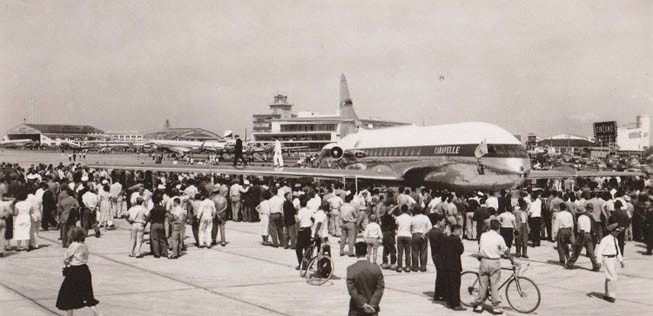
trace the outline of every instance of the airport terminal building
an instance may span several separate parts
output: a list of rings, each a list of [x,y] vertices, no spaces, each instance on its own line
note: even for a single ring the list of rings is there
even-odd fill
[[[335,142],[358,128],[374,129],[404,125],[408,125],[407,123],[388,121],[372,118],[360,119],[356,114],[353,108],[353,103],[349,95],[346,79],[342,74],[340,84],[340,105],[336,114],[323,115],[316,112],[308,111],[292,112],[293,105],[287,102],[287,96],[279,94],[274,97],[274,102],[268,105],[271,111],[269,114],[253,114],[253,141],[260,143],[272,143],[277,139],[281,141],[283,147],[300,147],[307,151],[319,151],[327,144]]]

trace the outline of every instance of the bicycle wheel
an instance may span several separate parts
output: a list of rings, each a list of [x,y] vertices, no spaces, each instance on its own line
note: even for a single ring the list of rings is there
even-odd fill
[[[474,303],[478,296],[480,289],[480,284],[479,273],[472,271],[466,271],[461,274],[461,278],[460,295],[461,304],[468,307],[473,307]]]
[[[306,272],[307,283],[311,285],[322,285],[329,281],[333,273],[334,264],[332,258],[325,256],[314,258],[308,265]]]
[[[528,278],[519,276],[515,279],[513,279],[506,285],[506,297],[509,304],[513,309],[521,313],[530,313],[534,311],[539,307],[541,300],[540,290],[534,282]]]

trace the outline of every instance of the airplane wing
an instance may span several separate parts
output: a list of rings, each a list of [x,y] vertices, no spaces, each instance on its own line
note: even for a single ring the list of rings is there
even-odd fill
[[[548,179],[576,177],[629,177],[642,176],[646,175],[642,172],[629,172],[621,171],[623,172],[616,171],[602,170],[581,170],[577,171],[555,170],[532,170],[526,179]]]
[[[279,170],[274,169],[270,167],[252,166],[248,166],[244,168],[236,168],[226,165],[210,166],[162,165],[153,165],[143,164],[125,165],[97,164],[88,166],[92,168],[139,170],[143,171],[148,170],[169,172],[190,173],[211,173],[235,175],[258,176],[273,176],[289,178],[297,178],[310,177],[320,179],[351,179],[353,178],[386,181],[401,181],[402,179],[390,173],[382,173],[371,170],[333,169],[317,168],[286,168]]]

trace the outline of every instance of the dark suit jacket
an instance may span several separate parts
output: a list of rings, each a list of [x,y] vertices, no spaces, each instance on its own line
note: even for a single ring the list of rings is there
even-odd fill
[[[444,236],[444,230],[439,227],[433,227],[427,234],[429,242],[431,249],[431,255],[434,263],[438,268],[440,265],[440,250],[442,239]]]
[[[381,270],[378,265],[373,264],[366,260],[360,260],[347,268],[347,275],[346,279],[347,287],[350,296],[349,313],[350,316],[361,315],[367,315],[362,311],[362,306],[367,303],[375,308],[378,313],[380,301],[382,297],[384,289],[384,278]]]
[[[235,148],[234,148],[236,153],[242,153],[243,149],[243,144],[241,139],[236,139]]]
[[[462,271],[461,256],[464,251],[464,247],[460,238],[453,235],[449,235],[451,236],[446,236],[441,239],[440,253],[441,267],[442,271],[451,271],[458,272]]]
[[[51,190],[47,189],[44,193],[42,199],[43,210],[46,211],[51,211],[56,209],[56,202],[54,194]]]

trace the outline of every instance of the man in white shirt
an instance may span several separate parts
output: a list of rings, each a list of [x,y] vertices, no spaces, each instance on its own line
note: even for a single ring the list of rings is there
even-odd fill
[[[569,210],[568,211],[567,205],[563,203],[564,204],[560,204],[560,210],[557,215],[556,220],[554,224],[557,232],[556,241],[557,245],[557,249],[559,256],[559,260],[560,264],[564,266],[567,264],[567,260],[569,256],[569,244],[574,244],[574,237],[573,233],[574,227],[574,221],[573,216]]]
[[[241,193],[246,193],[249,188],[245,188],[240,185],[238,181],[235,181],[229,190],[231,202],[232,220],[236,222],[240,221],[239,217],[241,205]]]
[[[412,209],[416,203],[415,199],[410,196],[410,192],[411,192],[409,188],[406,188],[403,193],[398,195],[397,198],[397,204],[400,205],[407,205],[409,209]]]
[[[350,194],[345,197],[345,203],[341,206],[340,211],[339,220],[341,224],[340,254],[341,257],[345,255],[344,249],[346,244],[348,247],[348,251],[346,254],[351,257],[355,256],[354,252],[354,248],[357,231],[356,232],[357,211],[356,207],[353,206],[351,202],[354,196]]]
[[[490,230],[482,234],[480,238],[479,249],[480,265],[479,269],[480,287],[477,298],[474,304],[475,305],[474,312],[483,312],[483,303],[488,292],[488,287],[490,288],[492,296],[493,314],[502,314],[503,312],[500,306],[501,300],[500,298],[499,287],[501,276],[501,268],[500,259],[503,254],[510,260],[511,264],[515,264],[502,236],[498,232],[500,228],[500,224],[498,220],[490,220]]]
[[[130,237],[130,247],[129,256],[131,257],[142,258],[141,247],[143,243],[144,229],[146,222],[145,213],[145,209],[142,204],[143,204],[143,200],[139,197],[136,202],[127,212],[127,221],[132,224],[132,227]]]
[[[282,154],[282,150],[280,141],[276,138],[274,146],[273,161],[274,168],[283,168],[284,164]]]
[[[283,217],[283,205],[285,201],[283,195],[280,195],[278,189],[273,189],[274,195],[269,199],[270,207],[270,215],[269,219],[270,223],[270,233],[272,241],[272,247],[278,247],[280,243],[284,243],[285,239]]]
[[[621,232],[623,228],[619,227],[617,222],[608,226],[607,230],[611,233],[604,237],[596,248],[596,255],[602,259],[606,279],[605,280],[605,291],[604,300],[614,303],[616,299],[616,282],[618,279],[618,262],[623,269],[624,265],[622,255],[618,245],[617,236]]]
[[[200,204],[199,209],[197,216],[199,220],[199,248],[205,247],[210,248],[212,240],[211,239],[211,235],[213,220],[217,212],[214,201],[208,197],[204,197],[204,198]]]
[[[114,218],[122,217],[122,203],[123,199],[122,194],[122,186],[120,182],[116,181],[110,186],[109,194],[110,192],[111,209],[111,213]]]
[[[97,194],[89,190],[82,195],[82,200],[84,209],[82,213],[82,218],[81,220],[83,228],[88,231],[92,228],[94,229],[96,238],[100,238],[100,231],[97,225],[97,210],[98,198]]]
[[[533,247],[539,247],[540,243],[541,235],[540,235],[542,223],[542,202],[539,197],[539,193],[533,192],[533,198],[532,202],[528,208],[529,220],[529,224],[531,236],[530,241],[531,239],[533,243]]]
[[[336,237],[340,237],[340,228],[341,224],[339,220],[340,207],[344,204],[344,202],[341,197],[336,194],[334,189],[332,189],[333,194],[334,195],[327,200],[329,204],[330,209],[329,218],[329,223],[328,227],[331,234]]]
[[[296,270],[302,269],[304,264],[305,266],[309,262],[303,262],[304,257],[306,248],[310,247],[311,241],[311,232],[313,224],[313,211],[308,208],[306,199],[300,199],[300,208],[296,216],[296,219],[298,227],[297,241],[295,250],[298,263]]]
[[[491,192],[488,197],[486,201],[488,208],[492,207],[496,210],[499,210],[499,202],[497,196],[496,198],[496,193],[492,192]]]
[[[314,212],[317,212],[321,205],[321,200],[317,194],[313,191],[312,190],[309,192],[309,196],[310,198],[307,203],[307,207]]]
[[[409,205],[403,203],[400,207],[402,214],[396,218],[397,230],[397,241],[398,257],[397,272],[402,272],[402,258],[405,254],[405,266],[403,269],[404,272],[410,272],[411,264],[411,257],[412,235],[411,229],[412,223],[412,216],[408,212]]]
[[[377,260],[377,253],[379,245],[382,239],[383,235],[380,225],[376,221],[376,214],[370,214],[370,221],[365,228],[363,233],[363,237],[367,245],[367,260],[370,261],[370,257],[373,264],[376,264]]]
[[[578,226],[577,224],[578,235],[573,249],[573,253],[567,262],[566,268],[570,269],[574,268],[574,264],[579,257],[583,248],[585,248],[587,257],[591,260],[593,271],[600,271],[600,265],[597,261],[594,251],[594,246],[591,233],[592,231],[592,223],[590,218],[594,205],[588,202],[585,209],[579,209],[580,214],[578,218]]]
[[[412,218],[411,222],[412,244],[412,271],[415,272],[427,272],[428,248],[428,239],[426,235],[432,227],[431,221],[427,216],[423,214],[423,209],[419,208],[415,208],[415,214]]]

